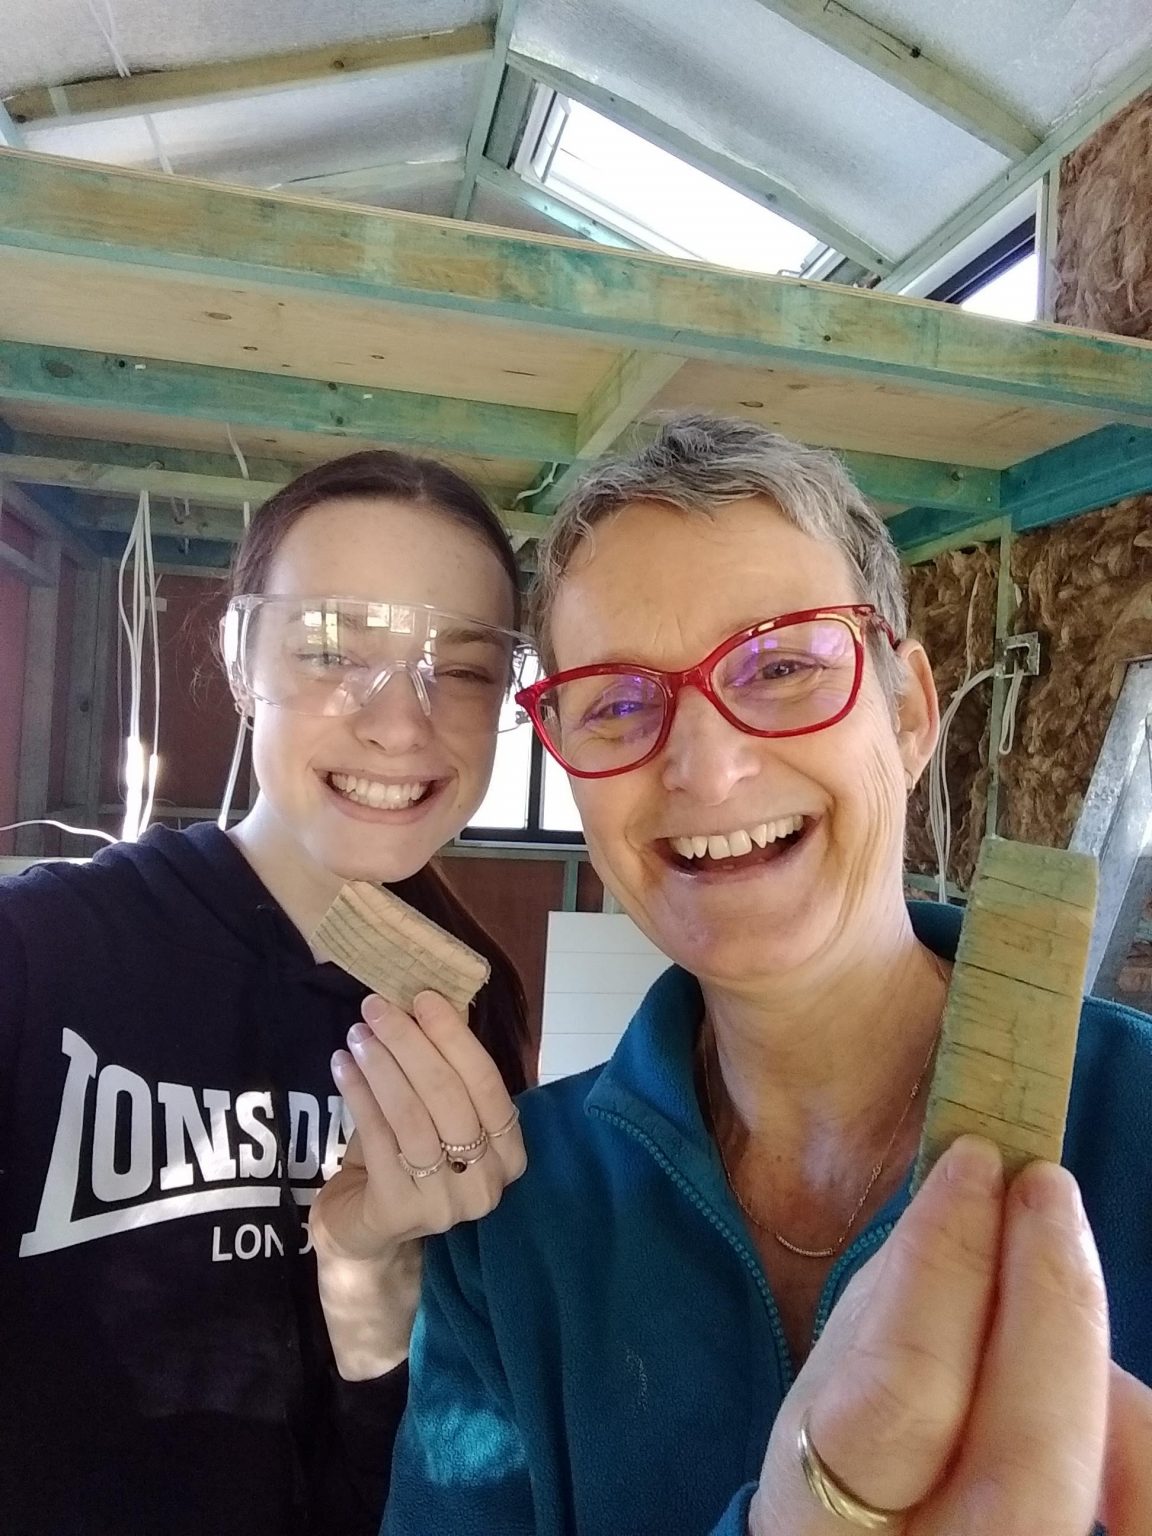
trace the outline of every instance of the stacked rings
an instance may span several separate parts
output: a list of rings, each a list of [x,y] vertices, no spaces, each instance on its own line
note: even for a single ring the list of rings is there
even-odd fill
[[[489,1138],[487,1132],[482,1130],[479,1138],[469,1143],[457,1144],[441,1142],[441,1147],[448,1160],[448,1165],[454,1172],[463,1173],[470,1166],[480,1161],[487,1152]]]

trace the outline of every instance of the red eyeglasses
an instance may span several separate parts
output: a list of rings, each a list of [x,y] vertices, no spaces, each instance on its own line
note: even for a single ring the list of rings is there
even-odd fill
[[[556,673],[517,693],[517,703],[529,714],[545,748],[568,773],[580,778],[602,778],[629,771],[648,763],[665,746],[681,690],[696,687],[731,725],[751,735],[775,738],[808,734],[836,724],[852,710],[862,686],[866,632],[877,629],[895,650],[898,643],[892,628],[871,604],[829,606],[791,613],[754,625],[729,637],[697,665],[679,673],[626,664],[594,665]]]

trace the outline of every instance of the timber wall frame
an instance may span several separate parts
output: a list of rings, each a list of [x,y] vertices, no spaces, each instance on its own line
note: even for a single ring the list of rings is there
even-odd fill
[[[444,454],[492,486],[520,542],[536,538],[579,464],[599,454],[654,408],[688,405],[741,413],[840,452],[863,490],[890,513],[890,528],[907,559],[1052,522],[1152,489],[1152,345],[1045,325],[1016,325],[875,292],[736,272],[576,242],[7,151],[0,151],[0,420],[0,477],[70,491],[71,519],[98,547],[123,533],[129,499],[143,489],[189,502],[170,535],[221,547],[239,535],[241,503],[258,500],[310,461],[299,442],[315,437],[314,463],[348,446],[378,443]],[[229,328],[150,324],[147,310],[171,297],[223,322],[307,306],[319,338],[349,315],[384,336],[402,324],[413,367],[434,344],[453,360],[451,380],[422,363],[423,389],[406,388],[403,358],[358,375],[353,361],[338,378],[325,377],[323,347],[277,355],[276,372]],[[220,440],[228,425],[251,442],[294,436],[294,453],[252,458],[247,482]],[[904,415],[949,452],[928,458],[904,452],[898,420]],[[520,349],[532,351],[534,384],[510,379]],[[114,327],[124,351],[92,345]],[[91,291],[100,303],[78,304],[73,294]],[[196,309],[217,293],[220,312]]]

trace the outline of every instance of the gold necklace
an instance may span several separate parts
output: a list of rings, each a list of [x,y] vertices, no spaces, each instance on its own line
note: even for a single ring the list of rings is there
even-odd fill
[[[710,1053],[706,1046],[704,1053],[704,1085],[711,1127],[728,1185],[741,1210],[756,1227],[771,1236],[781,1247],[800,1257],[816,1259],[834,1258],[843,1250],[868,1198],[885,1168],[889,1155],[919,1093],[937,1048],[940,1035],[936,1033],[917,1079],[881,1156],[873,1168],[870,1177],[841,1234],[831,1247],[812,1249],[793,1243],[755,1213],[737,1189],[722,1146],[712,1094]],[[946,974],[937,956],[929,950],[930,956],[941,979],[947,984]]]

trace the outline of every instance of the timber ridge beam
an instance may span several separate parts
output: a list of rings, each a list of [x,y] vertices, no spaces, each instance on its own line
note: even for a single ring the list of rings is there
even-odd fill
[[[936,388],[1076,407],[1152,421],[1152,364],[1140,345],[1090,333],[1018,325],[856,289],[669,262],[659,257],[371,209],[295,198],[12,151],[0,155],[0,245],[239,281],[405,303],[430,312],[461,313],[645,349],[730,363],[815,366]],[[569,460],[572,448],[536,455],[542,461]]]
[[[450,30],[362,40],[245,59],[108,77],[58,86],[23,89],[6,98],[7,111],[18,124],[46,119],[83,117],[101,119],[138,115],[150,110],[266,93],[428,62],[469,57],[489,52],[493,45],[493,29],[485,22]]]

